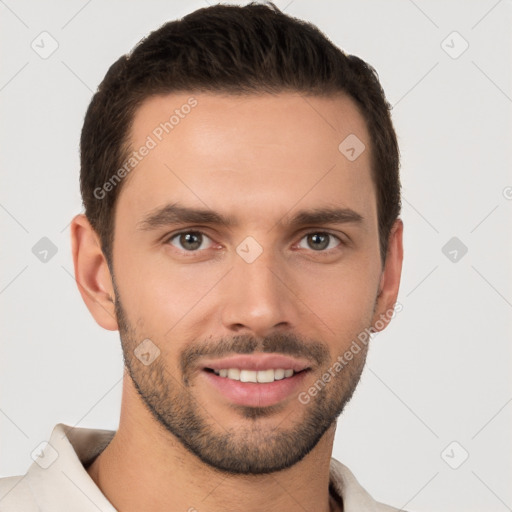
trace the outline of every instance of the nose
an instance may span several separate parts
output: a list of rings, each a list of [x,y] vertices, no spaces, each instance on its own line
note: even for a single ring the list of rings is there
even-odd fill
[[[223,302],[221,309],[221,316],[224,327],[231,332],[239,334],[251,334],[258,337],[265,337],[277,329],[288,330],[296,328],[299,316],[298,306],[300,302],[293,292],[293,285],[283,264],[278,265],[278,259],[273,257],[270,250],[265,250],[256,260],[249,263],[235,254],[233,268],[228,274],[224,289]]]

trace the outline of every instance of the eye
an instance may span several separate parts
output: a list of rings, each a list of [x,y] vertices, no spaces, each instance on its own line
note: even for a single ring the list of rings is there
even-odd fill
[[[311,248],[316,251],[328,252],[324,249],[332,249],[337,247],[343,243],[340,238],[330,233],[326,232],[310,232],[305,235],[302,240],[306,239],[306,243],[307,243],[309,247],[305,247],[301,245],[298,247],[309,249],[307,248]],[[333,239],[337,240],[338,244],[334,246],[330,245]]]
[[[186,231],[184,232],[176,233],[166,241],[179,249],[184,250],[188,252],[194,252],[208,248],[209,247],[204,247],[205,240],[212,240],[203,233],[198,231]]]

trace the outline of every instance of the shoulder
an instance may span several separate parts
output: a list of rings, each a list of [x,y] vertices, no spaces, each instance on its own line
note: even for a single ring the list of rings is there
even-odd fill
[[[25,512],[40,511],[36,503],[25,475],[13,476],[0,478],[0,512]]]
[[[331,487],[336,494],[340,497],[344,507],[344,512],[407,512],[400,509],[375,501],[367,491],[363,488],[349,468],[334,458],[332,457],[330,467],[330,481]]]

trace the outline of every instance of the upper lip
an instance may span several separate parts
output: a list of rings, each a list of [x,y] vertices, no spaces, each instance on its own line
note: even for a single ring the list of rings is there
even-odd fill
[[[208,368],[213,370],[217,370],[235,368],[243,370],[251,370],[255,371],[273,369],[293,369],[296,373],[311,367],[306,360],[278,354],[252,354],[250,355],[236,355],[220,359],[205,360],[202,364],[203,368]]]

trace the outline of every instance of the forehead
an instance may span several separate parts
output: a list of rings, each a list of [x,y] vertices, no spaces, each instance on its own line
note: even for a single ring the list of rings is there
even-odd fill
[[[211,157],[222,151],[216,151],[219,142],[228,142],[246,137],[254,143],[280,145],[284,150],[287,146],[296,154],[304,153],[312,149],[323,150],[330,144],[336,156],[340,140],[351,134],[356,134],[367,140],[367,126],[354,100],[345,94],[327,97],[309,96],[293,93],[236,95],[205,93],[178,93],[166,95],[157,95],[146,99],[136,111],[129,137],[135,147],[150,135],[160,146],[172,142],[172,138],[179,136],[196,145],[196,150],[207,149]],[[320,148],[320,138],[324,147]]]
[[[300,201],[302,206],[322,200],[326,203],[373,208],[374,192],[370,169],[370,141],[365,121],[354,101],[345,95],[333,97],[303,96],[296,93],[249,95],[240,96],[206,93],[178,93],[148,98],[135,113],[130,135],[131,150],[145,154],[131,171],[119,197],[119,201],[129,201],[131,207],[142,213],[173,200],[227,211],[227,204],[233,207],[252,208],[271,202],[275,212]]]

